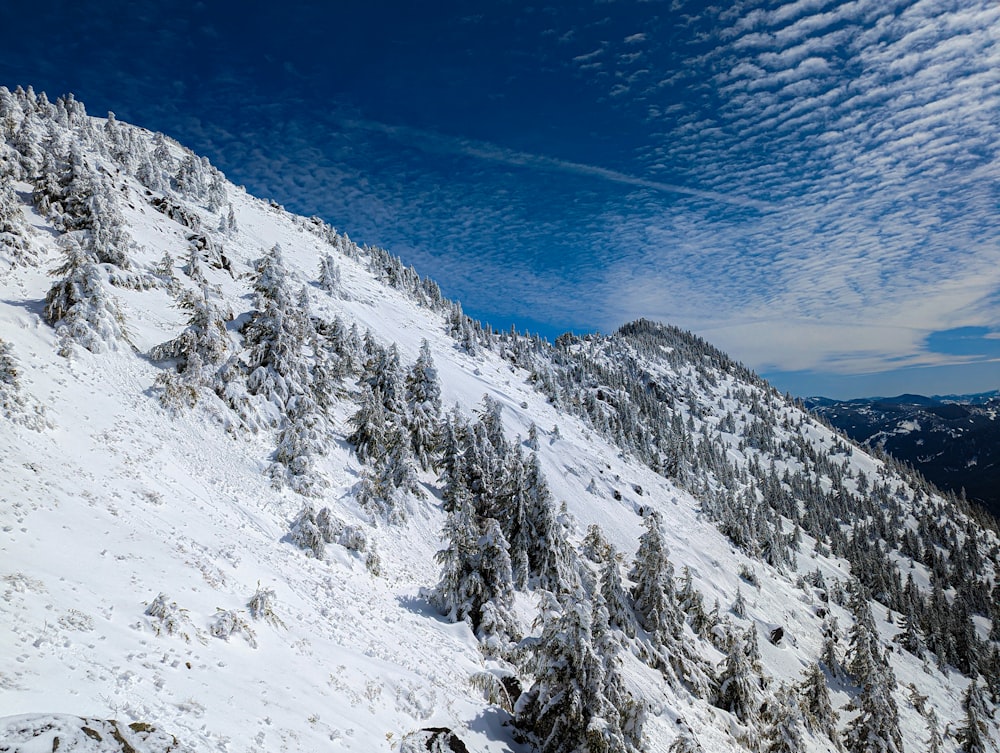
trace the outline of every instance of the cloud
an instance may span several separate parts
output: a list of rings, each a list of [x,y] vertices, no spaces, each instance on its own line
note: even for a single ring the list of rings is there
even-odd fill
[[[345,119],[341,122],[345,127],[382,133],[416,148],[442,154],[460,155],[494,163],[533,170],[551,171],[598,179],[627,186],[650,189],[659,192],[685,195],[720,203],[763,211],[770,211],[776,208],[773,204],[744,196],[734,195],[666,182],[658,181],[631,175],[603,167],[509,149],[498,145],[447,136],[434,132],[402,126],[390,125],[373,121]]]

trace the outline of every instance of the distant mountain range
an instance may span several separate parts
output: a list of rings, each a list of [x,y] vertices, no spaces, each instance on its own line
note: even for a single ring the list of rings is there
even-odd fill
[[[963,487],[968,497],[985,505],[995,516],[1000,516],[1000,390],[972,395],[925,396],[906,394],[895,397],[864,398],[842,401],[825,398],[810,398],[805,401],[808,408],[859,443],[871,447],[880,447],[897,458],[911,464],[938,487],[960,494]]]

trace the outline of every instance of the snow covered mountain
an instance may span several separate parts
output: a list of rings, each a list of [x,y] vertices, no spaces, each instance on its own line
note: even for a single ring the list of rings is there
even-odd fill
[[[86,113],[78,101],[0,88],[0,450],[5,472],[0,495],[0,751],[418,751],[895,751],[996,750],[1000,666],[997,531],[970,507],[935,494],[890,461],[869,456],[706,343],[681,331],[641,320],[609,336],[562,337],[552,344],[514,332],[498,333],[471,320],[432,283],[381,249],[361,248],[318,219],[297,217],[230,184],[210,164],[164,136]]]
[[[809,408],[863,446],[881,449],[910,464],[940,488],[959,494],[964,490],[970,499],[980,502],[995,515],[1000,515],[1000,395],[994,392],[980,395],[937,397],[903,395],[893,398],[872,398],[844,401],[818,400],[805,402]]]

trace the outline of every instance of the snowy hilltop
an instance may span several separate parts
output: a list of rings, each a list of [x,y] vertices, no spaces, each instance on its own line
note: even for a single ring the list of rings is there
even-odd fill
[[[996,751],[1000,692],[1000,547],[995,522],[886,457],[867,454],[706,342],[671,327],[639,320],[608,336],[563,336],[552,342],[474,322],[432,282],[380,248],[361,247],[317,218],[300,218],[229,183],[213,165],[166,137],[108,118],[91,118],[76,99],[0,88],[0,450],[5,474],[0,496],[0,751],[463,751],[479,752]]]

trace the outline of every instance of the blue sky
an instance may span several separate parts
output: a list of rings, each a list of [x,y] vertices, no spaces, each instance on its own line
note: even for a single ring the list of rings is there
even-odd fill
[[[565,330],[606,332],[641,315],[692,329],[794,394],[842,397],[909,392],[956,393],[1000,389],[1000,6],[991,0],[798,0],[794,2],[577,2],[530,4],[498,2],[86,2],[36,4],[6,0],[0,7],[0,85],[31,84],[53,96],[72,90],[93,115],[113,110],[119,118],[169,134],[212,160],[230,179],[297,212],[320,215],[358,241],[383,246],[437,281],[475,317],[553,337]]]

